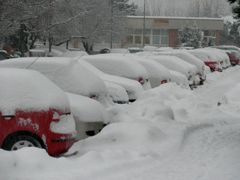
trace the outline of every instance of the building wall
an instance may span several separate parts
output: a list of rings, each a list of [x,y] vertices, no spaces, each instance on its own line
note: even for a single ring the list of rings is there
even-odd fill
[[[216,44],[219,44],[220,40],[220,33],[223,29],[224,25],[222,19],[218,18],[193,18],[171,17],[146,17],[145,21],[145,25],[146,31],[151,33],[146,33],[146,37],[147,43],[144,45],[151,45],[159,47],[166,46],[175,47],[179,46],[179,38],[178,31],[182,29],[187,26],[196,25],[199,29],[215,35],[214,36]],[[128,16],[126,25],[129,30],[130,28],[131,33],[127,33],[126,39],[122,41],[125,43],[121,45],[124,47],[128,47],[135,46],[141,47],[143,44],[143,32],[139,33],[143,28],[143,17],[137,16]],[[158,39],[160,43],[157,43]],[[159,34],[156,33],[159,31]]]

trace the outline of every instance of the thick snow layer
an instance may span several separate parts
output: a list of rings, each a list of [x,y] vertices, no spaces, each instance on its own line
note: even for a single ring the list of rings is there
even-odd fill
[[[80,58],[79,63],[89,70],[94,73],[99,77],[105,82],[115,83],[123,87],[124,87],[128,94],[130,100],[131,99],[137,99],[137,98],[142,91],[143,93],[143,89],[140,83],[134,80],[133,80],[126,78],[118,76],[114,76],[114,75],[107,74],[101,71],[94,66]]]
[[[107,94],[107,90],[105,85],[103,81],[89,70],[79,64],[77,60],[73,60],[70,58],[52,57],[50,58],[18,58],[12,59],[8,61],[0,61],[0,67],[12,67],[19,68],[32,69],[42,73],[51,80],[57,85],[64,90],[64,91],[81,95],[90,97],[93,95],[98,96],[100,101],[104,104],[108,104]]]
[[[36,111],[48,110],[50,108],[54,108],[60,110],[64,112],[70,112],[69,106],[69,102],[66,96],[63,91],[47,78],[41,74],[35,71],[10,68],[2,68],[0,71],[0,85],[1,83],[0,92],[0,111],[5,115],[13,115],[15,112],[15,110]]]
[[[108,113],[102,104],[101,104],[97,101],[87,97],[75,94],[69,93],[67,93],[68,98],[69,98],[71,110],[73,114],[76,121],[87,122],[109,122],[109,117]]]
[[[76,59],[78,59],[82,57],[83,56],[87,56],[88,54],[84,51],[69,51],[69,50],[65,52],[62,54],[62,57],[70,57]]]
[[[126,103],[130,100],[129,99],[128,95],[124,87],[121,86],[115,83],[110,82],[106,81],[105,80],[105,84],[108,90],[110,96],[114,102],[125,103]]]
[[[121,54],[108,54],[98,55],[86,56],[82,57],[82,58],[96,67],[102,71],[106,73],[119,76],[124,77],[135,80],[138,80],[139,78],[148,79],[148,74],[145,68],[140,64],[134,61],[131,61],[126,55],[126,57]],[[145,82],[143,86],[146,90],[150,88],[150,84],[146,82]]]
[[[170,56],[164,55],[156,55],[148,57],[158,62],[166,67],[171,70],[173,70],[179,72],[183,74],[188,78],[190,76],[194,76],[192,75],[196,74],[194,66],[184,61],[177,57]]]
[[[145,92],[141,96],[137,101],[129,105],[116,106],[111,110],[117,121],[108,125],[96,136],[80,141],[73,146],[69,153],[77,151],[76,155],[70,157],[52,158],[47,155],[44,150],[32,148],[28,148],[22,149],[16,152],[7,152],[0,149],[0,179],[7,180],[17,179],[20,180],[40,180],[44,179],[61,180],[79,179],[90,180],[94,179],[101,180],[144,180],[148,179],[155,180],[225,180],[238,180],[240,175],[239,169],[240,165],[240,160],[239,156],[240,148],[240,120],[239,108],[231,104],[224,104],[218,105],[224,94],[230,91],[235,84],[239,81],[240,75],[240,67],[236,66],[228,69],[222,73],[212,73],[207,75],[206,84],[193,91],[183,89],[176,85],[171,83],[163,85]]]
[[[171,51],[161,52],[157,54],[162,54],[175,56],[178,57],[183,60],[191,64],[196,66],[198,70],[198,73],[202,74],[200,75],[205,75],[204,68],[204,63],[199,59],[193,55],[189,53],[185,50],[173,50]]]
[[[171,77],[171,75],[168,69],[163,66],[155,61],[151,59],[147,58],[143,58],[136,56],[132,56],[132,58],[131,59],[136,61],[140,63],[140,64],[144,66],[144,67],[147,71],[149,75],[149,79],[152,87],[156,87],[160,85],[161,85],[161,81],[165,80],[170,81]]]
[[[185,75],[181,73],[176,71],[170,70],[171,76],[171,82],[174,82],[182,87],[187,88],[189,88],[189,84],[188,80]]]

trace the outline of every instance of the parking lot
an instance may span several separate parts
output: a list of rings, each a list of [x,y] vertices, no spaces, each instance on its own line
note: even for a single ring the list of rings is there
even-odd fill
[[[240,162],[239,155],[240,149],[239,142],[240,138],[239,107],[239,99],[237,94],[239,91],[240,66],[232,66],[221,70],[222,71],[207,72],[204,85],[198,85],[193,88],[187,87],[184,83],[177,85],[177,82],[170,82],[162,84],[158,87],[139,90],[136,101],[132,103],[119,104],[105,103],[101,113],[106,113],[100,118],[104,119],[108,119],[107,124],[100,133],[77,142],[71,147],[67,153],[58,157],[52,157],[47,154],[45,150],[37,148],[25,148],[12,152],[0,150],[1,162],[0,168],[2,173],[0,173],[0,179],[8,180],[13,179],[29,179],[33,180],[48,179],[140,179],[182,179],[186,180],[197,179],[206,180],[217,179],[221,180],[232,179],[238,179]],[[91,118],[85,114],[86,121],[88,124]],[[79,118],[84,114],[74,112]],[[194,82],[185,77],[188,83]],[[97,119],[98,115],[92,117]],[[6,60],[5,64],[9,64]],[[104,117],[107,114],[108,118]]]

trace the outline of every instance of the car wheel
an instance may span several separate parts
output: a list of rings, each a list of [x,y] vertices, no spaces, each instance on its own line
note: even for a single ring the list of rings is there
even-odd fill
[[[3,149],[12,151],[13,150],[18,150],[24,147],[35,147],[42,148],[42,146],[40,142],[35,138],[31,136],[27,135],[19,135],[17,136],[13,136],[7,139],[5,144],[3,148]]]

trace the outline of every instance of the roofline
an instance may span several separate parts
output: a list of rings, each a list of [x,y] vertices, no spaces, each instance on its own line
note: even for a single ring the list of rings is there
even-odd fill
[[[146,19],[173,19],[188,20],[210,20],[221,21],[225,20],[222,18],[216,18],[200,17],[179,17],[163,16],[145,16]],[[138,19],[142,19],[145,17],[143,16],[127,16],[127,18]]]

